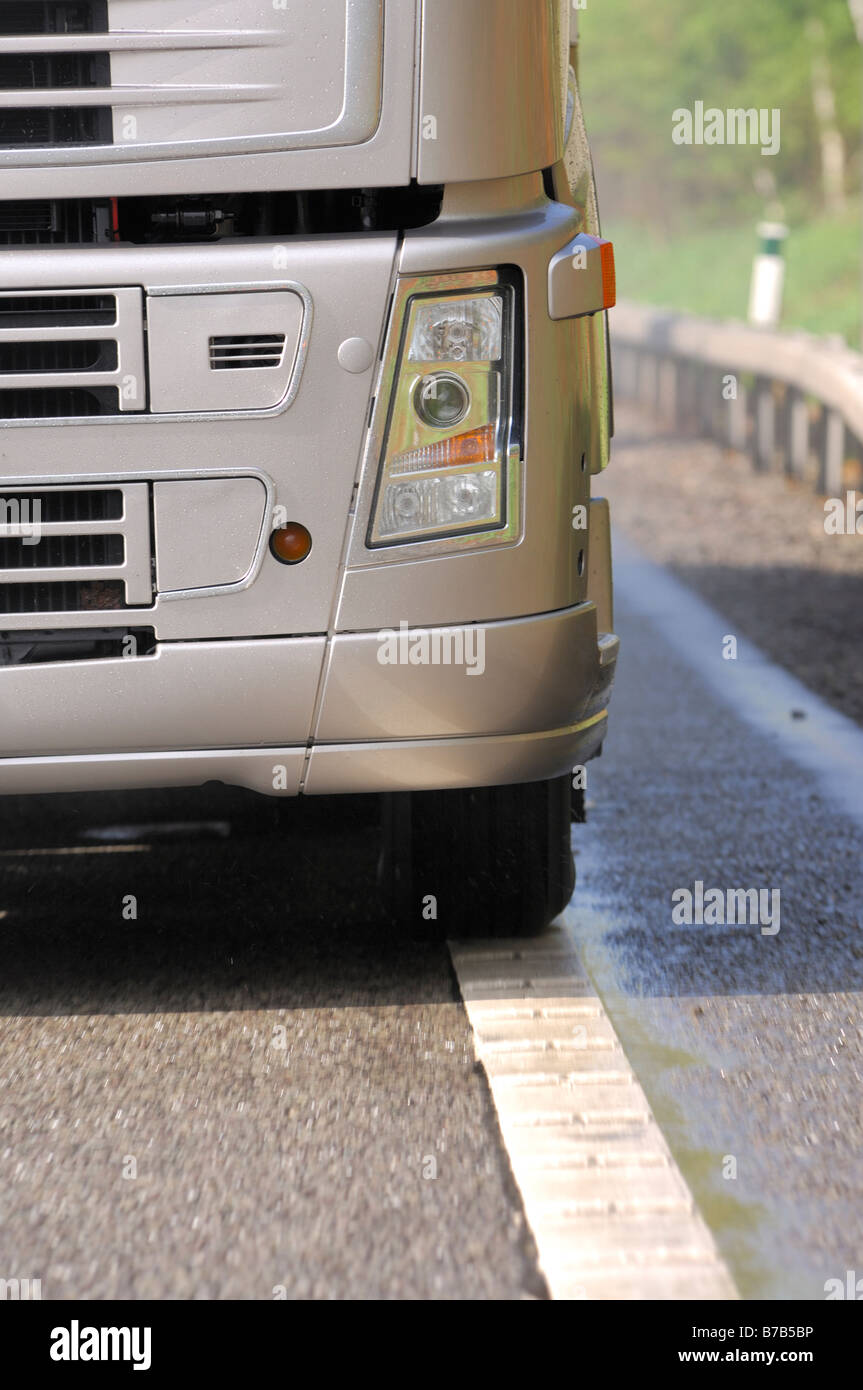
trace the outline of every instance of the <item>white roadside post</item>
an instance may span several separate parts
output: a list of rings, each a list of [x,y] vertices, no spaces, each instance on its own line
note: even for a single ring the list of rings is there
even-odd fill
[[[762,222],[758,227],[760,250],[754,261],[750,292],[748,319],[754,327],[777,328],[781,319],[785,278],[785,262],[782,248],[789,229],[782,223]]]

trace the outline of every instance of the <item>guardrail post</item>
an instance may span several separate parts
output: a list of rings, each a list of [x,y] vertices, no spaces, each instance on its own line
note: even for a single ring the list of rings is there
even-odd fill
[[[649,350],[641,354],[639,377],[639,383],[638,400],[648,409],[655,409],[657,396],[657,362],[655,357]]]
[[[843,418],[838,412],[831,410],[826,413],[823,450],[820,461],[819,480],[819,492],[830,497],[841,496],[843,488],[843,472],[845,437],[845,426]]]
[[[745,385],[738,379],[735,396],[727,402],[728,415],[727,422],[727,433],[728,443],[731,448],[743,453],[748,452],[749,394]]]
[[[679,406],[678,419],[682,428],[688,431],[697,430],[697,392],[698,380],[697,369],[692,362],[681,363],[679,382]]]
[[[774,449],[774,464],[787,474],[789,467],[788,462],[790,451],[790,414],[789,403],[790,391],[785,383],[775,383],[773,388],[775,409],[774,422],[775,426]]]
[[[770,382],[760,379],[756,386],[756,419],[755,462],[760,471],[769,471],[774,464],[776,433],[776,419],[775,402]]]
[[[678,416],[678,379],[677,363],[674,358],[666,358],[660,364],[659,377],[658,402],[660,413],[672,423],[676,423]]]
[[[721,439],[724,434],[724,415],[725,403],[723,399],[723,375],[715,366],[711,366],[707,369],[706,378],[706,421],[711,439]]]
[[[712,435],[711,403],[712,373],[710,367],[702,365],[697,371],[697,420],[699,433],[708,437]]]
[[[810,414],[808,400],[793,389],[789,394],[788,440],[787,471],[793,477],[803,480],[808,470],[810,438]]]
[[[621,396],[630,399],[635,395],[636,369],[637,352],[632,348],[615,342],[613,371],[615,386]]]

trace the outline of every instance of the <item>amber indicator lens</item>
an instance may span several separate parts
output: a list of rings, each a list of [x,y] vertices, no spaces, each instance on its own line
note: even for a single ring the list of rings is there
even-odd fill
[[[298,564],[307,558],[312,548],[312,538],[307,528],[300,523],[291,522],[273,531],[270,540],[270,550],[277,560],[288,565]]]

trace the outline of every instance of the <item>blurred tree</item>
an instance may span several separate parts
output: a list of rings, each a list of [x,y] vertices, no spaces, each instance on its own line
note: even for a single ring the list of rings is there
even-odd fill
[[[714,3],[695,3],[691,0],[590,0],[581,17],[581,81],[586,117],[593,144],[604,216],[627,218],[666,232],[681,222],[726,226],[763,211],[761,190],[768,182],[798,218],[820,214],[824,204],[823,157],[831,158],[835,193],[838,145],[854,159],[840,179],[860,185],[860,55],[847,0],[718,0]],[[673,144],[673,112],[701,101],[708,107],[780,110],[782,147],[776,156],[763,156],[758,146]],[[819,21],[818,65],[813,70],[812,20]],[[822,117],[816,115],[812,94],[820,88]]]

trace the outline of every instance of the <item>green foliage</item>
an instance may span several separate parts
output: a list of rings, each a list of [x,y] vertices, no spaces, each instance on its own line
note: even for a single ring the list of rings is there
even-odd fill
[[[704,228],[674,233],[670,238],[660,231],[622,220],[607,229],[615,241],[619,296],[683,311],[720,318],[746,318],[752,259],[758,247],[752,222],[737,228]],[[840,333],[855,347],[860,341],[860,222],[855,209],[843,218],[821,218],[799,224],[792,221],[786,249],[787,269],[783,327],[804,329],[817,334]]]
[[[861,54],[846,0],[590,0],[581,17],[581,84],[605,220],[622,216],[668,231],[681,224],[732,225],[764,211],[764,194],[755,187],[765,170],[775,176],[779,197],[818,213],[821,200],[819,136],[812,101],[812,39],[806,23],[817,18],[824,26],[832,85],[836,94],[838,122],[848,150],[850,182],[859,188]],[[672,141],[672,112],[701,100],[706,107],[781,110],[781,151],[774,157],[763,157],[758,148],[738,146],[676,146]]]

